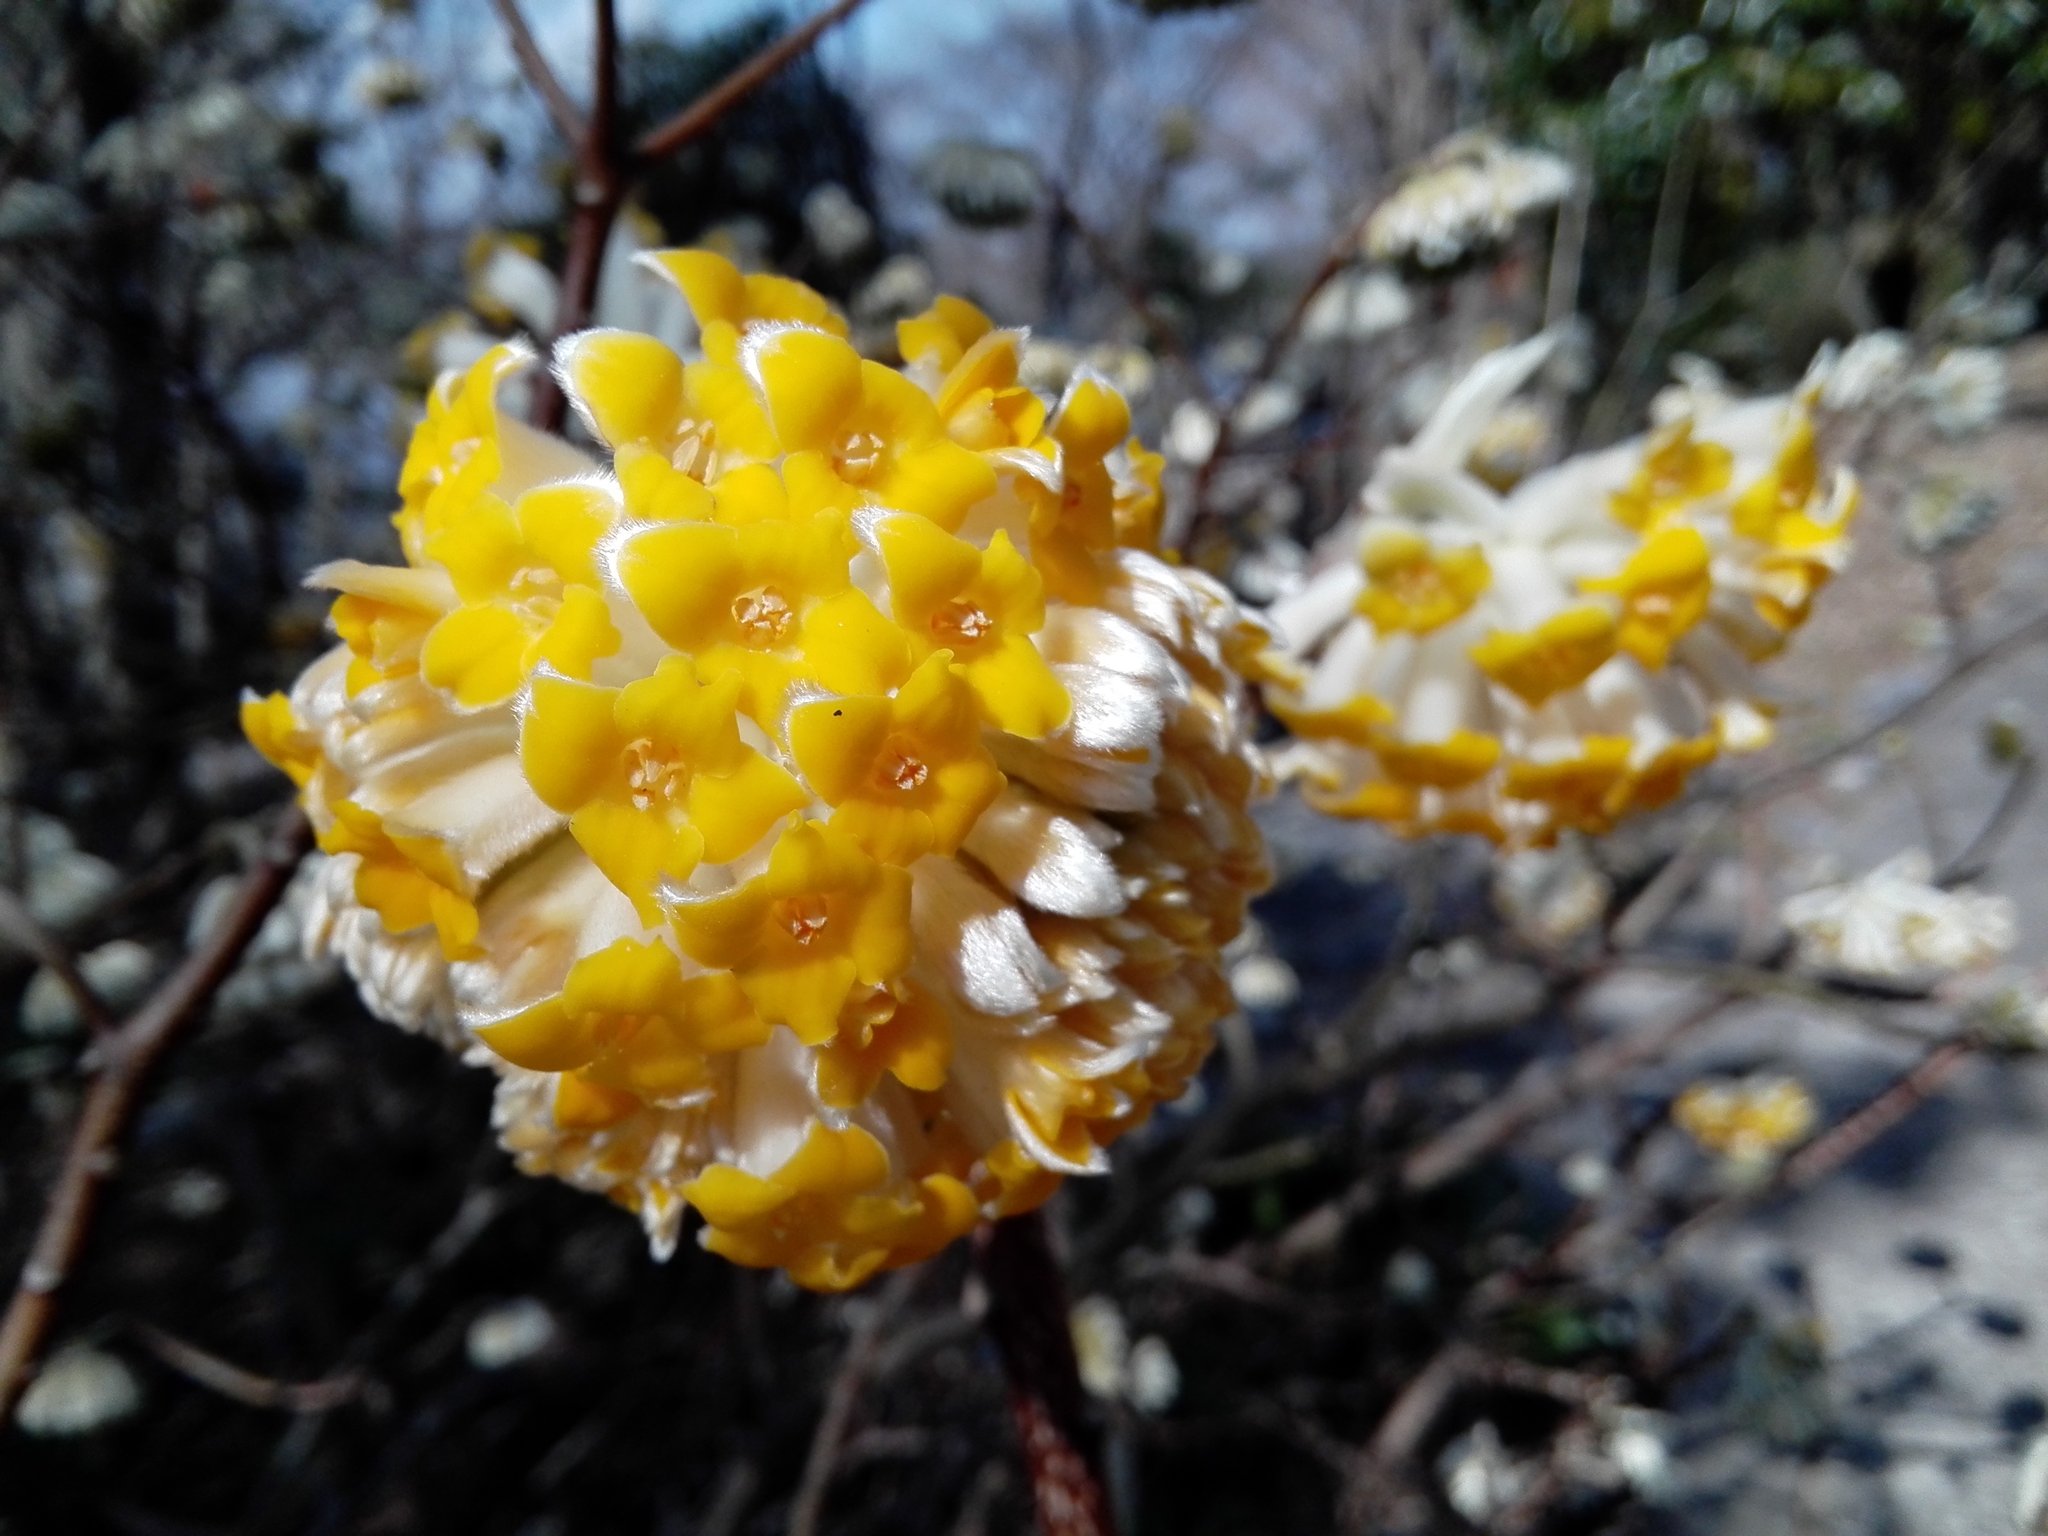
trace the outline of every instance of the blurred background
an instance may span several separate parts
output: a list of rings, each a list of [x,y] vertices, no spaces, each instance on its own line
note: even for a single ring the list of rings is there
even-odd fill
[[[1055,389],[1084,362],[1117,381],[1168,463],[1169,537],[1254,604],[1296,589],[1383,447],[1408,439],[1474,358],[1549,326],[1561,339],[1539,384],[1488,429],[1479,470],[1494,482],[1645,429],[1664,389],[1783,390],[1825,345],[1858,342],[1869,378],[1832,375],[1868,498],[1854,559],[1777,671],[1779,742],[1599,845],[1518,861],[1321,822],[1284,796],[1266,813],[1280,875],[1232,972],[1243,1007],[1198,1089],[1122,1148],[1115,1176],[1060,1196],[1085,1376],[1110,1433],[1112,1486],[1130,1532],[1986,1532],[2048,1530],[2044,1073],[2048,826],[2031,802],[2048,641],[2048,10],[2030,0],[976,0],[873,0],[639,185],[619,242],[703,244],[826,291],[876,355],[941,290],[1032,328],[1034,381]],[[388,557],[396,465],[428,382],[501,336],[552,328],[572,166],[487,0],[0,0],[0,878],[112,1002],[131,1006],[216,925],[284,787],[235,729],[238,691],[280,686],[322,646],[324,603],[295,584],[320,559]],[[961,1255],[840,1301],[684,1253],[656,1267],[629,1216],[511,1172],[489,1136],[487,1078],[366,1017],[335,973],[299,959],[290,896],[155,1088],[65,1311],[41,1408],[0,1438],[0,1532],[1017,1532],[1030,1506]],[[0,1254],[16,1272],[79,1097],[84,1021],[21,933],[0,925]],[[1789,969],[1779,903],[1921,852],[1916,890],[1969,891],[1967,959],[1844,980]],[[626,129],[664,121],[814,7],[620,0]],[[1520,177],[1509,214],[1469,228],[1428,201],[1459,155]],[[528,0],[538,46],[580,98],[594,47],[589,4]],[[1368,218],[1402,196],[1431,239]],[[819,1456],[819,1416],[842,1383],[841,1435]]]

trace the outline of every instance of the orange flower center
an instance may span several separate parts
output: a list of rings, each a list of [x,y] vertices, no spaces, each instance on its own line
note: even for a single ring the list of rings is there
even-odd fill
[[[810,896],[785,899],[777,904],[776,918],[798,945],[808,946],[827,925],[829,914],[826,902],[820,897]]]
[[[872,431],[856,430],[849,432],[842,438],[834,452],[833,461],[835,469],[841,478],[858,483],[864,482],[874,474],[881,462],[885,449],[884,439]]]
[[[994,627],[994,621],[983,609],[964,600],[957,599],[948,603],[931,617],[930,627],[933,633],[943,639],[973,642],[985,637]]]
[[[731,613],[745,643],[756,648],[774,645],[786,638],[794,619],[794,612],[787,599],[772,586],[764,586],[741,595],[733,600]]]
[[[908,792],[920,787],[929,779],[930,769],[926,762],[910,750],[892,743],[882,756],[877,776],[882,788]]]
[[[674,804],[682,793],[686,778],[682,765],[672,756],[662,751],[649,739],[643,737],[629,744],[623,754],[630,800],[636,810],[650,810],[657,801]]]

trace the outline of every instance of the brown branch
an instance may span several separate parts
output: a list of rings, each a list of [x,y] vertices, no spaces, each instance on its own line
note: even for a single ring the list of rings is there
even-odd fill
[[[1209,454],[1196,469],[1190,501],[1192,512],[1190,535],[1207,512],[1207,496],[1217,468],[1233,451],[1237,408],[1275,374],[1291,348],[1312,305],[1324,289],[1357,259],[1359,244],[1374,205],[1368,200],[1328,247],[1322,261],[1300,291],[1287,315],[1267,340],[1266,345],[1250,374],[1230,398],[1229,407],[1219,413],[1216,438]]]
[[[595,0],[592,109],[576,143],[577,165],[573,189],[573,210],[551,343],[585,326],[590,317],[602,268],[603,253],[631,180],[618,150],[616,113],[617,36],[614,0]],[[551,373],[536,379],[531,412],[534,425],[549,432],[561,429],[567,402]]]
[[[55,1318],[60,1292],[73,1276],[86,1245],[101,1192],[118,1167],[120,1146],[152,1073],[169,1050],[195,1026],[280,897],[313,840],[305,818],[294,808],[282,817],[261,859],[245,878],[232,909],[215,933],[186,959],[128,1019],[101,1040],[94,1053],[97,1064],[41,1224],[0,1327],[0,1424],[8,1421],[41,1356]]]
[[[597,0],[592,110],[578,140],[574,204],[553,337],[554,342],[589,324],[609,234],[636,178],[648,167],[706,134],[745,98],[814,45],[823,34],[856,11],[867,0],[842,0],[756,53],[684,109],[625,149],[619,144],[617,117],[618,38],[613,0]],[[546,431],[559,430],[566,412],[566,401],[551,374],[537,378],[531,411],[532,423]]]
[[[989,1293],[987,1327],[997,1346],[1008,1382],[1010,1405],[1022,1445],[1041,1536],[1114,1536],[1114,1522],[1103,1483],[1070,1334],[1065,1284],[1041,1212],[1000,1219],[977,1232],[974,1250],[978,1271]]]
[[[6,939],[52,972],[70,995],[93,1035],[103,1037],[114,1025],[109,1007],[83,975],[70,949],[37,920],[25,903],[11,891],[0,887],[0,938]]]
[[[563,141],[574,148],[583,142],[586,130],[582,115],[543,55],[515,0],[492,0],[523,76],[539,97]]]
[[[359,1394],[363,1382],[351,1373],[307,1382],[283,1381],[246,1369],[150,1324],[136,1321],[129,1327],[141,1343],[165,1365],[194,1382],[245,1406],[297,1413],[327,1412]]]
[[[872,1300],[853,1328],[837,1372],[827,1392],[792,1505],[787,1529],[790,1536],[816,1536],[824,1505],[861,1390],[879,1356],[882,1332],[907,1301],[919,1275],[915,1271],[898,1275],[879,1297]]]
[[[1720,1196],[1699,1209],[1669,1233],[1658,1253],[1666,1261],[1699,1232],[1738,1210],[1746,1209],[1772,1196],[1808,1188],[1841,1168],[1912,1114],[1979,1049],[1979,1043],[1968,1036],[1946,1039],[1928,1049],[1916,1063],[1781,1164],[1773,1176],[1756,1188]]]
[[[708,133],[727,113],[776,74],[810,49],[827,31],[852,16],[867,0],[839,0],[833,5],[754,54],[688,106],[642,136],[634,146],[633,157],[641,167],[668,157]]]

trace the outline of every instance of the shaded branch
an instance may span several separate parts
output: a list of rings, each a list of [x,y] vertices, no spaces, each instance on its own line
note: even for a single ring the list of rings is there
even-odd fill
[[[643,167],[673,154],[708,133],[725,115],[777,73],[808,51],[827,31],[852,16],[867,0],[839,0],[833,5],[755,53],[687,107],[643,135],[633,147],[633,158]]]
[[[577,146],[584,140],[586,129],[581,113],[560,82],[541,51],[515,0],[492,0],[523,76],[539,97],[556,129],[568,145]]]
[[[70,949],[38,921],[24,902],[10,890],[0,887],[0,935],[51,971],[73,999],[85,1023],[95,1036],[103,1036],[113,1028],[114,1021],[108,1006],[82,974]]]
[[[1040,1211],[998,1220],[977,1232],[974,1247],[977,1269],[989,1292],[987,1326],[1004,1365],[1011,1409],[1022,1445],[1041,1536],[1114,1536],[1114,1521],[1103,1485],[1094,1434],[1090,1426],[1069,1327],[1065,1284]]]
[[[62,1289],[73,1276],[87,1242],[102,1190],[118,1169],[120,1147],[151,1076],[167,1052],[196,1025],[279,899],[312,842],[311,828],[294,807],[282,816],[262,857],[244,879],[232,908],[211,939],[188,957],[126,1021],[101,1039],[94,1052],[97,1065],[39,1228],[0,1327],[0,1424],[8,1420],[45,1350]]]

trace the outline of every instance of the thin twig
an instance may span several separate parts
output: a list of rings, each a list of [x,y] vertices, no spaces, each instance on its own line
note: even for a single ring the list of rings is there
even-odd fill
[[[1934,878],[1937,885],[1949,887],[1978,878],[1986,871],[2009,832],[2019,824],[2020,816],[2038,785],[2040,775],[2038,759],[2029,752],[2018,760],[1989,816],[1968,844],[1947,861]]]
[[[1219,413],[1216,436],[1209,454],[1197,468],[1190,497],[1191,515],[1189,539],[1206,514],[1208,493],[1217,469],[1233,451],[1237,408],[1274,375],[1288,354],[1313,304],[1325,288],[1357,259],[1360,241],[1374,205],[1367,199],[1354,217],[1330,243],[1320,263],[1297,295],[1287,315],[1272,333],[1251,372]]]
[[[734,106],[807,51],[831,28],[852,16],[867,0],[841,0],[754,54],[687,107],[642,136],[633,147],[634,159],[643,165],[664,159],[708,133]]]
[[[517,0],[492,0],[523,76],[539,97],[563,141],[573,147],[580,145],[585,137],[586,127],[581,113],[546,60],[517,5]]]
[[[81,972],[70,949],[36,919],[25,903],[11,891],[0,887],[0,938],[8,941],[50,970],[71,996],[88,1028],[96,1036],[103,1036],[114,1027],[113,1013]]]
[[[552,341],[556,341],[590,323],[610,231],[639,174],[709,132],[738,104],[810,48],[827,31],[850,16],[867,0],[842,0],[757,52],[673,117],[641,137],[629,150],[618,141],[618,42],[613,0],[596,0],[596,33],[591,111],[576,139],[577,165],[571,220]],[[549,432],[561,428],[567,403],[552,375],[537,377],[530,412],[533,424]]]
[[[205,944],[191,954],[126,1021],[101,1040],[94,1053],[98,1063],[36,1237],[0,1327],[0,1424],[8,1421],[40,1358],[55,1318],[60,1293],[74,1273],[86,1245],[101,1192],[118,1167],[120,1145],[150,1077],[168,1050],[196,1025],[279,899],[313,840],[305,819],[295,807],[282,817],[263,856],[245,878],[231,911]]]
[[[153,1325],[138,1321],[128,1325],[140,1342],[165,1365],[198,1384],[246,1406],[297,1413],[327,1412],[357,1395],[363,1387],[360,1378],[349,1373],[307,1382],[281,1381],[241,1367]]]
[[[919,1277],[914,1271],[899,1274],[867,1307],[854,1326],[837,1372],[828,1390],[794,1499],[787,1529],[790,1536],[815,1536],[828,1492],[861,1391],[877,1358],[883,1331],[907,1301]]]

